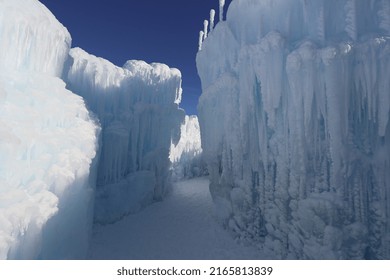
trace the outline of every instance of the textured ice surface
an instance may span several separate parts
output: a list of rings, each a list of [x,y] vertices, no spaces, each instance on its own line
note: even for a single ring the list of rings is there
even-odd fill
[[[33,0],[2,0],[0,4],[0,259],[71,258],[84,258],[88,247],[88,239],[92,222],[93,180],[93,160],[96,156],[98,127],[89,115],[82,98],[65,89],[65,83],[59,79],[70,44],[70,37],[67,31],[42,4]]]
[[[200,131],[199,123],[197,116],[193,115],[194,116],[185,116],[184,122],[181,126],[180,140],[175,146],[172,142],[169,157],[172,163],[172,176],[174,180],[179,180],[185,178],[189,178],[203,176],[207,175],[207,170],[206,165],[203,159],[202,154]]]
[[[71,43],[71,38],[66,28],[63,27],[49,10],[37,0],[4,0],[0,2],[0,51],[0,71],[5,71],[16,70],[25,72],[30,71],[45,73],[49,75],[59,77],[62,73],[64,62],[68,54]]]
[[[198,107],[203,153],[208,164],[211,181],[210,189],[225,225],[241,240],[252,242],[264,250],[283,258],[333,259],[346,258],[390,258],[390,152],[390,128],[389,121],[390,99],[390,25],[389,0],[356,1],[324,0],[309,1],[293,0],[234,0],[228,9],[226,21],[219,23],[209,34],[197,56],[197,66],[202,83],[203,93]]]
[[[0,86],[3,96],[0,106],[0,151],[1,155],[0,166],[0,258],[68,258],[83,257],[88,246],[87,239],[91,221],[91,199],[93,195],[93,184],[90,180],[90,167],[96,154],[97,142],[96,136],[97,126],[90,118],[82,99],[65,89],[65,85],[60,79],[33,73],[26,75],[12,72],[11,76],[0,74]],[[66,248],[62,248],[62,242],[67,243]],[[56,240],[52,245],[47,243]]]
[[[98,171],[97,194],[95,209],[95,220],[100,223],[112,222],[131,212],[136,211],[153,200],[159,200],[163,197],[170,182],[169,162],[169,151],[172,140],[176,144],[180,135],[180,125],[184,118],[184,111],[178,108],[181,98],[181,74],[179,70],[170,68],[163,64],[154,63],[150,65],[142,61],[130,60],[122,67],[118,67],[106,60],[89,54],[78,48],[70,50],[69,69],[66,70],[65,79],[69,88],[84,97],[88,106],[98,117],[102,126],[102,146],[101,157]]]

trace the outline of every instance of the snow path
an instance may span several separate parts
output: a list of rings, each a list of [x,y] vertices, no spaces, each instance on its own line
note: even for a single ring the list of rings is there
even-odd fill
[[[262,258],[260,253],[249,247],[245,247],[236,243],[233,239],[217,222],[213,216],[213,206],[208,188],[209,182],[208,178],[198,178],[180,182],[175,184],[171,193],[164,201],[152,204],[139,213],[131,215],[114,224],[102,226],[96,225],[94,229],[90,253],[90,259],[258,259]]]

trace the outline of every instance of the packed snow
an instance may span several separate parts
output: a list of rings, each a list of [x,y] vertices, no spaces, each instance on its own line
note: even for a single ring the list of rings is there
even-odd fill
[[[130,213],[138,211],[155,200],[161,200],[170,186],[170,170],[169,152],[171,143],[175,144],[179,141],[180,133],[180,127],[185,115],[184,111],[177,106],[181,100],[181,74],[179,70],[158,63],[148,64],[142,61],[130,60],[123,67],[119,67],[104,59],[93,56],[78,48],[70,50],[70,60],[68,68],[65,72],[65,80],[70,90],[84,97],[88,106],[98,117],[102,127],[102,143],[101,158],[99,163],[95,207],[95,221],[99,223],[111,223]]]
[[[86,108],[83,99],[64,88],[65,84],[60,78],[71,40],[67,31],[42,4],[34,0],[2,0],[0,4],[0,185],[0,259],[73,258],[84,258],[88,247],[88,241],[92,224],[93,190],[95,185],[96,169],[95,158],[97,154],[99,127]]]
[[[225,21],[220,21],[203,42],[197,55],[197,65],[203,91],[198,107],[204,157],[208,165],[211,182],[210,189],[221,220],[237,238],[260,246],[264,252],[281,258],[304,259],[390,259],[390,142],[389,112],[390,108],[390,16],[388,0],[355,1],[351,0],[324,0],[312,1],[290,0],[234,0],[229,7]]]
[[[181,182],[174,184],[172,191],[164,201],[153,204],[138,213],[130,215],[114,224],[101,226],[97,225],[94,229],[89,258],[94,259],[184,259],[263,259],[262,253],[251,247],[238,244],[228,232],[223,229],[214,216],[214,208],[208,188],[209,182],[208,177],[203,177]]]

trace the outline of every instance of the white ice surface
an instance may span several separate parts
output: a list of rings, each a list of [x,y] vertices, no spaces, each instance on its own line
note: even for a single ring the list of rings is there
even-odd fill
[[[88,245],[89,230],[92,222],[92,209],[94,182],[90,175],[93,160],[96,155],[98,126],[90,117],[82,99],[65,89],[65,85],[60,79],[33,73],[22,75],[14,72],[9,76],[0,75],[0,90],[3,94],[3,99],[0,103],[0,220],[0,258],[21,258],[25,259],[46,258],[82,258]]]
[[[261,253],[253,248],[237,244],[229,234],[217,222],[214,212],[214,208],[208,188],[209,180],[204,177],[176,183],[171,192],[164,201],[152,204],[141,212],[127,216],[122,220],[110,225],[95,225],[90,253],[90,259],[195,259],[260,259],[264,257]]]
[[[59,77],[61,76],[71,43],[71,37],[67,30],[54,16],[46,7],[36,0],[2,0],[0,4],[0,71],[8,71],[12,70],[25,71],[33,71]]]
[[[192,158],[202,153],[201,143],[200,130],[198,119],[194,114],[193,116],[185,116],[184,122],[181,126],[180,140],[176,145],[172,144],[170,151],[170,159],[172,162],[176,162],[183,158],[187,156]]]
[[[184,122],[181,126],[180,141],[175,145],[173,142],[171,145],[169,158],[172,163],[171,171],[173,180],[181,180],[184,178],[198,177],[207,175],[207,168],[202,156],[200,129],[197,116],[193,115],[194,116],[185,116]]]

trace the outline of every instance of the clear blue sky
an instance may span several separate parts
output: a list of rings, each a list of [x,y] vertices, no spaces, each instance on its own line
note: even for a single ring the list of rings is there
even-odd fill
[[[196,107],[201,92],[200,83],[197,73],[195,59],[197,51],[199,31],[203,29],[203,19],[209,19],[209,12],[212,7],[216,10],[216,22],[218,17],[219,0],[40,0],[45,6],[49,8],[61,23],[67,27],[72,37],[74,47],[80,47],[90,53],[107,59],[121,67],[128,59],[140,59],[149,63],[160,62],[181,70],[183,79],[183,98],[181,106],[189,114],[197,114]],[[225,9],[231,1],[227,0]]]

